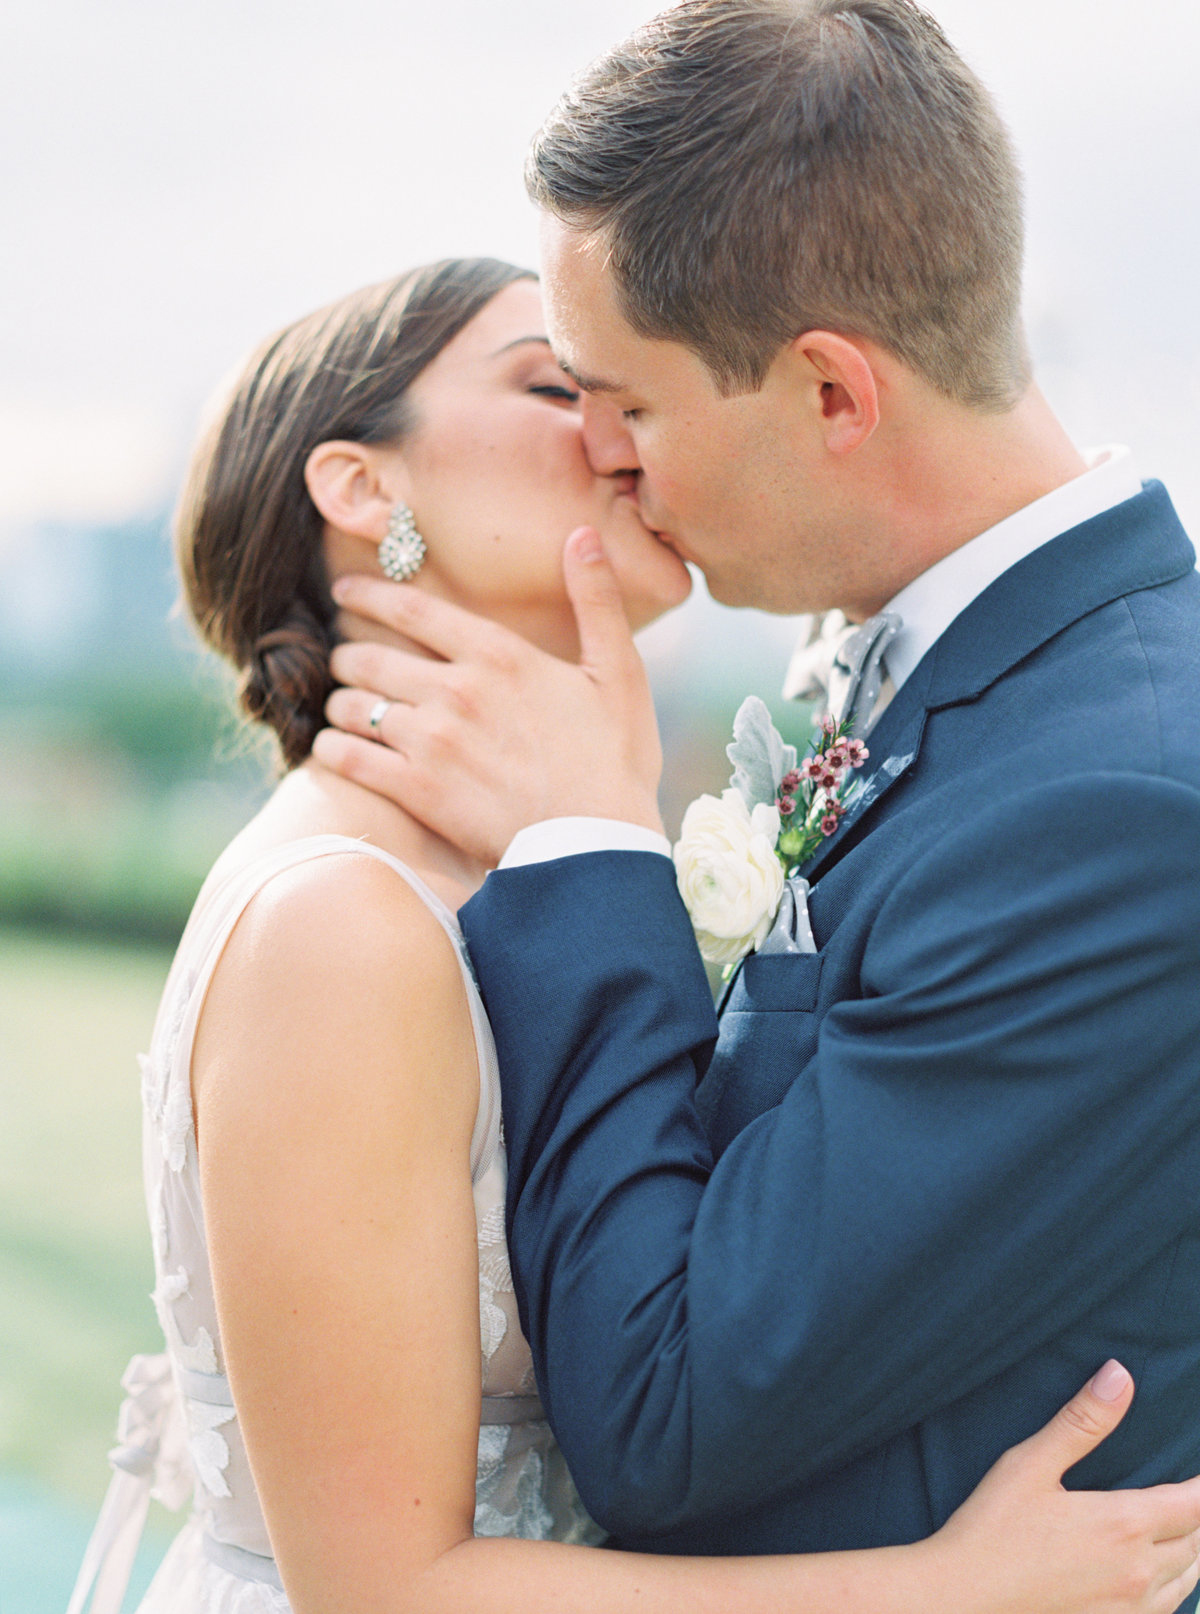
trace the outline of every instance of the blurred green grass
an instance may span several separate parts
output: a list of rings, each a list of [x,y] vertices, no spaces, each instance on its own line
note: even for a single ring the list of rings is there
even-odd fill
[[[219,799],[216,804],[217,831],[208,834],[202,819],[207,803],[200,785],[189,798],[180,791],[173,800],[135,791],[106,803],[94,823],[80,823],[83,816],[72,802],[64,811],[40,802],[8,813],[0,829],[0,910],[8,924],[81,937],[122,938],[168,948],[181,933],[204,876],[226,834],[225,821],[233,818]]]
[[[4,1297],[0,1342],[0,1471],[27,1476],[63,1496],[97,1504],[107,1483],[106,1451],[113,1441],[121,1372],[132,1352],[162,1348],[149,1294],[154,1277],[141,1188],[139,1076],[136,1055],[146,1046],[170,956],[161,948],[48,936],[0,928],[0,1249],[0,1292]]]

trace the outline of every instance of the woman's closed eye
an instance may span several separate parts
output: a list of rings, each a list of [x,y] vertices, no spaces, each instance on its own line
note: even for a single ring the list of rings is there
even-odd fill
[[[574,404],[579,401],[580,393],[576,390],[562,384],[540,384],[532,386],[528,389],[531,393],[556,399]]]

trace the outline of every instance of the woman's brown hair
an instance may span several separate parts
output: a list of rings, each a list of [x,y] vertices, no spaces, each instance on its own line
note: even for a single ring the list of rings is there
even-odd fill
[[[419,374],[498,292],[531,272],[488,258],[443,261],[357,292],[298,321],[268,340],[249,360],[194,451],[176,515],[175,540],[187,607],[204,640],[238,670],[238,702],[249,717],[275,731],[287,768],[304,761],[323,722],[323,705],[333,685],[328,662],[337,634],[322,546],[323,522],[305,487],[305,464],[319,442],[336,439],[372,444],[400,442],[415,424],[406,393]]]

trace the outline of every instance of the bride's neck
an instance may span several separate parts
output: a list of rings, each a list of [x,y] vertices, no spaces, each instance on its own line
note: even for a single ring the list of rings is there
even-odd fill
[[[329,833],[367,840],[412,868],[453,911],[477,890],[488,870],[394,804],[379,795],[336,774],[310,758],[285,776],[255,820],[238,839],[255,853],[261,846]]]

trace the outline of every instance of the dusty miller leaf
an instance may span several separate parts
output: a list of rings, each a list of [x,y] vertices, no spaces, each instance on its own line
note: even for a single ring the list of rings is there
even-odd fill
[[[795,747],[785,743],[772,722],[766,704],[757,696],[750,696],[743,702],[734,719],[732,743],[727,746],[726,753],[735,770],[730,783],[740,794],[749,810],[761,803],[774,804],[781,779],[796,766],[797,754]]]

